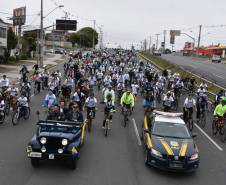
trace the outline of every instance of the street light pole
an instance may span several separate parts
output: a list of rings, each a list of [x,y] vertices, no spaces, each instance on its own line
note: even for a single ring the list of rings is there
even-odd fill
[[[94,27],[93,28],[93,49],[95,49],[95,30],[96,20],[93,20]]]
[[[43,0],[41,0],[41,15],[40,13],[41,19],[40,34],[40,67],[43,67],[43,49],[44,45],[43,38],[44,34],[43,33]]]

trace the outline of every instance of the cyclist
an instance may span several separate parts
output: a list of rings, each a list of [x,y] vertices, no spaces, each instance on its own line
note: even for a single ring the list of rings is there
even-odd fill
[[[144,115],[145,117],[150,110],[150,108],[154,108],[152,110],[156,108],[156,101],[153,93],[152,92],[148,92],[145,97],[143,101],[144,111]]]
[[[107,100],[107,95],[110,94],[111,94],[112,98],[112,101],[116,102],[115,101],[115,94],[114,90],[113,90],[111,85],[107,86],[109,87],[104,91],[104,100],[105,104]]]
[[[193,111],[196,105],[196,101],[195,100],[192,96],[192,94],[189,94],[187,98],[185,100],[183,106],[183,118],[185,122],[187,121],[188,117],[189,114],[191,118],[192,117]]]
[[[206,82],[205,84],[204,80],[200,85],[200,87],[202,87],[207,91],[208,90],[208,86]]]
[[[132,93],[131,94],[130,90],[126,90],[126,92],[124,92],[121,98],[121,99],[120,103],[122,107],[122,112],[124,109],[125,108],[131,110],[133,110],[135,102],[134,101],[134,97]]]
[[[2,90],[6,90],[9,86],[10,82],[8,78],[7,79],[6,75],[3,75],[2,79],[0,79],[0,83],[2,88],[4,89]]]
[[[36,71],[33,77],[34,84],[34,88],[37,88],[38,93],[40,93],[41,87],[41,82],[42,78],[41,74],[37,71],[37,73]]]
[[[173,102],[174,102],[174,99],[170,91],[168,92],[166,92],[168,93],[164,96],[163,101],[164,112],[169,112],[171,110]]]
[[[136,100],[139,89],[139,86],[135,80],[131,85],[132,90],[132,94],[134,95],[135,102]]]
[[[220,119],[224,119],[226,111],[226,97],[224,97],[219,105],[217,105],[214,111],[213,117],[214,115],[214,120],[213,120],[216,124],[216,121]]]
[[[23,65],[19,73],[22,75],[22,82],[23,82],[27,79],[27,75],[26,77],[27,73],[29,73],[29,72],[26,66],[27,65]]]
[[[40,65],[36,64],[31,68],[34,69],[34,74],[36,74],[37,73],[39,69],[39,66]]]
[[[94,75],[92,73],[91,75],[88,79],[90,89],[94,89],[92,88],[94,87],[96,83],[96,79]]]
[[[217,106],[220,102],[224,96],[225,95],[223,90],[220,90],[216,96],[215,99],[214,105]]]
[[[80,88],[77,88],[73,96],[72,100],[82,108],[85,96],[85,95],[81,90]]]
[[[21,94],[17,101],[18,102],[18,106],[22,108],[21,109],[22,115],[25,115],[26,112],[29,107],[28,100],[25,93],[21,93]]]
[[[95,119],[95,113],[96,115],[95,108],[97,103],[97,99],[94,97],[94,93],[93,92],[89,94],[91,95],[86,99],[85,104],[85,105],[87,109],[87,119],[88,117],[88,116],[91,110],[93,111],[93,119]]]
[[[108,117],[109,116],[109,119],[111,123],[112,121],[113,116],[111,115],[109,115],[113,109],[114,110],[115,110],[113,98],[111,94],[108,94],[106,98],[104,113],[105,114],[105,118],[104,118],[102,127],[104,130],[105,126],[106,120]],[[110,127],[108,124],[109,128],[107,129],[110,129]]]
[[[41,75],[42,76],[42,80],[44,84],[43,88],[43,90],[45,86],[46,88],[48,86],[49,72],[47,69],[48,68],[45,68]]]
[[[202,86],[201,85],[197,91],[197,95],[199,96],[203,96],[205,92],[207,92],[205,88]]]
[[[196,117],[199,122],[201,112],[205,112],[205,110],[208,110],[208,106],[207,95],[208,94],[204,93],[203,96],[198,96],[197,99],[197,113]]]
[[[49,91],[45,98],[44,103],[44,105],[48,107],[49,108],[54,105],[57,101],[55,94],[54,94],[52,89],[49,89]]]

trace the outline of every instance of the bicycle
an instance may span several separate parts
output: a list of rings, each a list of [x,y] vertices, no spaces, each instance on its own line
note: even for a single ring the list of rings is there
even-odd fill
[[[216,118],[216,120],[213,120],[212,125],[212,131],[213,135],[215,135],[216,137],[217,133],[219,133],[220,137],[222,142],[225,142],[226,140],[225,125],[225,119],[223,118]]]
[[[12,123],[14,126],[18,124],[19,120],[23,117],[25,120],[29,119],[30,113],[30,107],[23,107],[25,109],[22,109],[22,107],[23,106],[17,105],[17,107],[14,111],[12,115]]]
[[[105,119],[104,133],[105,137],[109,136],[108,135],[108,131],[109,133],[110,127],[109,126],[112,119],[111,120],[112,116],[112,112],[113,113],[117,112],[115,110],[111,110],[108,114],[106,120]]]
[[[5,106],[1,106],[0,109],[0,124],[3,124],[4,122],[6,113],[5,112]]]
[[[190,131],[192,131],[194,127],[193,115],[192,114],[190,110],[189,112],[188,110],[187,115],[186,123]]]
[[[101,87],[101,82],[102,84],[101,79],[97,79],[97,83],[98,91],[100,91]]]
[[[92,121],[94,117],[94,110],[91,108],[89,111],[88,115],[87,116],[88,126],[87,124],[88,128],[88,132],[91,132],[92,126]]]
[[[205,110],[201,110],[200,113],[200,117],[198,121],[198,123],[202,126],[200,127],[204,128],[206,124],[206,114]]]
[[[126,107],[124,107],[123,110],[123,114],[124,118],[123,119],[123,123],[124,123],[123,125],[125,128],[128,123],[129,125],[129,117],[131,114],[131,109]]]

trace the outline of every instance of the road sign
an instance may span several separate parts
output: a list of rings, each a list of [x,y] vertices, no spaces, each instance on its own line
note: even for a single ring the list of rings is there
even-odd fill
[[[26,20],[26,7],[23,7],[15,9],[13,11],[13,25],[16,26],[20,25],[20,26],[25,24]]]
[[[173,36],[180,36],[181,32],[180,30],[170,30],[170,35]]]
[[[175,37],[176,36],[172,35],[170,37],[170,44],[175,44]]]
[[[56,30],[60,30],[69,31],[67,30],[76,31],[77,29],[77,21],[75,20],[61,20],[57,19],[56,22]]]

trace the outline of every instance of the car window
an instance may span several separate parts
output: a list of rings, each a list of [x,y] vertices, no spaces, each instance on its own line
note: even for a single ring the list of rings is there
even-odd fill
[[[189,138],[191,137],[189,132],[186,126],[182,124],[175,123],[163,122],[155,122],[154,126],[153,127],[152,134],[164,137],[168,137],[183,138]]]

